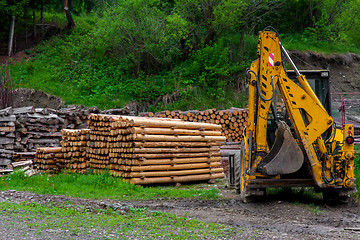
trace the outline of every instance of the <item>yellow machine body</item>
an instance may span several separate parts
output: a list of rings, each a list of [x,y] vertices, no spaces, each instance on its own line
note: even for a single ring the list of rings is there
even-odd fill
[[[280,42],[278,34],[272,31],[264,31],[259,34],[258,49],[258,59],[252,63],[248,73],[248,101],[249,115],[241,151],[241,159],[237,166],[239,173],[237,177],[237,188],[244,198],[251,195],[257,195],[259,189],[264,189],[268,187],[283,187],[312,186],[322,189],[333,189],[342,195],[355,191],[354,176],[354,144],[346,141],[347,137],[353,135],[353,125],[344,125],[341,130],[335,128],[334,121],[316,95],[304,75],[298,74],[296,83],[287,76],[283,64],[282,53],[290,60],[292,66],[298,71]],[[281,95],[281,103],[286,107],[286,117],[282,119],[276,119],[276,109],[274,98],[276,94]],[[268,127],[269,117],[272,113],[276,121],[277,129],[274,143],[269,144]]]

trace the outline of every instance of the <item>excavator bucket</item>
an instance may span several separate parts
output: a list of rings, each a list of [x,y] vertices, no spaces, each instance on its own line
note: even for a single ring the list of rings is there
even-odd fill
[[[270,176],[274,176],[280,174],[288,174],[293,173],[299,170],[304,162],[304,157],[303,153],[301,149],[293,137],[290,130],[289,126],[284,122],[280,121],[277,129],[275,142],[272,148],[269,153],[265,157],[261,163],[258,168],[260,172],[266,175]]]

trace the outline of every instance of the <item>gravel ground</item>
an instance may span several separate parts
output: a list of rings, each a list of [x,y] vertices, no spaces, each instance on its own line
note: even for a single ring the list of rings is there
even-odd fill
[[[265,197],[260,201],[245,204],[240,202],[238,195],[234,194],[232,190],[224,189],[222,193],[225,199],[217,200],[193,200],[189,199],[169,200],[131,201],[99,200],[93,200],[50,195],[40,195],[32,193],[11,190],[0,192],[0,202],[5,201],[15,203],[25,202],[30,203],[61,205],[67,204],[84,209],[103,209],[110,208],[120,211],[133,207],[172,213],[177,215],[212,223],[220,223],[241,228],[243,231],[239,237],[241,239],[249,238],[262,239],[360,239],[360,206],[352,198],[348,204],[339,206],[328,206],[319,199],[307,200],[295,200],[282,195],[272,195]],[[0,215],[0,222],[1,236],[5,239],[39,239],[33,229],[24,224],[13,225],[9,228],[9,223],[17,221],[10,216]],[[63,232],[59,233],[54,230],[45,230],[40,239],[82,239],[82,237],[72,236],[71,233]],[[89,239],[118,238],[115,236],[108,236],[106,232],[98,231],[87,235]]]

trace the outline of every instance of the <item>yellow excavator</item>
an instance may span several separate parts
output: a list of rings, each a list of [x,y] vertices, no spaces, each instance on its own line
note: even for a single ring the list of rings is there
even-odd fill
[[[259,33],[259,38],[257,50],[258,59],[252,63],[247,72],[248,90],[248,105],[249,111],[247,125],[244,131],[240,151],[235,158],[234,164],[235,180],[235,188],[245,203],[254,197],[264,195],[266,188],[273,187],[313,187],[317,190],[322,191],[324,199],[330,202],[345,202],[350,194],[356,192],[354,172],[354,125],[345,125],[338,129],[329,111],[324,106],[303,74],[299,71],[283,46],[275,29],[268,27]],[[283,55],[292,67],[297,78],[293,79],[289,78],[284,66]],[[321,88],[319,92],[327,90]]]

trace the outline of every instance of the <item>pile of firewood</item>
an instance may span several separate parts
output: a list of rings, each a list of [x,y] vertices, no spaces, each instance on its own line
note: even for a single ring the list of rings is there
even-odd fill
[[[15,139],[15,125],[16,117],[13,113],[13,109],[11,107],[0,110],[0,173],[7,173],[12,171],[12,168],[10,164],[12,163],[12,151],[14,147]]]
[[[169,118],[176,119],[180,119],[184,121],[193,122],[200,122],[216,124],[220,124],[222,128],[221,129],[221,134],[226,137],[226,141],[231,142],[237,142],[242,140],[242,133],[245,127],[247,120],[248,113],[247,109],[235,108],[224,110],[209,109],[202,111],[197,110],[181,111],[177,110],[173,111],[165,111],[153,113],[154,112],[148,112],[140,113],[139,116],[146,117]]]
[[[61,129],[62,138],[61,145],[64,156],[65,162],[65,168],[70,171],[76,173],[86,173],[88,166],[87,156],[86,151],[87,143],[87,139],[89,136],[89,129]]]
[[[65,168],[65,162],[64,155],[62,152],[62,148],[60,147],[45,147],[43,148],[37,148],[36,151],[35,160],[34,158],[34,163],[36,167],[40,172],[53,173],[58,173],[63,169]]]
[[[60,146],[60,142],[61,136],[60,131],[63,126],[64,120],[55,114],[49,113],[48,109],[29,107],[15,108],[14,111],[16,111],[16,135],[15,150],[26,152],[27,151],[34,151],[40,147],[53,147]]]
[[[206,180],[224,177],[223,170],[220,166],[220,151],[219,147],[226,139],[220,132],[221,126],[213,124],[201,123],[191,123],[178,120],[170,120],[123,116],[102,115],[90,114],[88,125],[90,129],[89,153],[90,165],[96,170],[108,168],[113,175],[123,177],[128,181],[134,184],[152,184],[161,183],[184,182]]]
[[[32,106],[27,107],[15,108],[10,107],[0,110],[0,149],[11,150],[15,152],[35,152],[36,148],[43,147],[59,147],[60,145],[61,137],[60,130],[64,128],[69,129],[82,129],[87,127],[87,120],[90,113],[99,113],[101,112],[97,107],[89,108],[78,106],[63,108],[58,110],[43,108],[35,108]],[[112,112],[118,114],[128,114],[129,110],[126,108],[121,109],[110,109],[103,112]]]
[[[14,152],[16,153],[12,153],[12,161],[15,162],[19,162],[33,160],[35,157],[36,152]]]
[[[11,150],[14,148],[15,138],[15,132],[16,128],[15,127],[16,117],[14,114],[13,109],[11,107],[0,110],[0,149],[4,149]]]
[[[57,110],[53,109],[49,109],[50,112],[57,115],[61,118],[64,119],[63,128],[70,129],[80,129],[87,128],[87,120],[90,113],[100,113],[100,110],[96,107],[88,108],[80,106],[68,106],[70,107],[62,108]]]

